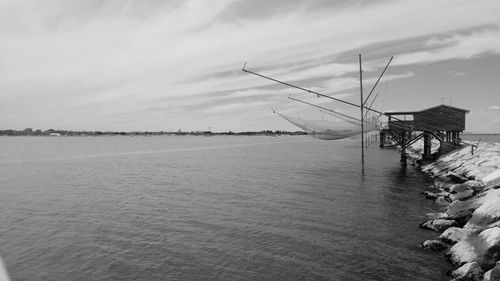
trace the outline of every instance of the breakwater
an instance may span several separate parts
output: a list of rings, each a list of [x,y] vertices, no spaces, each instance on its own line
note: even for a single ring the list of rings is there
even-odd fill
[[[422,246],[430,250],[443,251],[448,260],[458,268],[450,273],[452,280],[500,280],[500,143],[481,143],[478,147],[468,146],[441,157],[435,162],[422,166],[422,170],[434,177],[434,183],[430,190],[424,192],[426,197],[435,201],[435,203],[443,206],[442,212],[427,214],[428,220],[420,226],[440,233],[435,239],[424,241]]]

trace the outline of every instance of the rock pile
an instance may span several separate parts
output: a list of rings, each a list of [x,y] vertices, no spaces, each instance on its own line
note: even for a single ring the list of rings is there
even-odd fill
[[[442,232],[436,239],[425,241],[422,246],[431,250],[444,251],[447,258],[459,268],[451,273],[452,280],[500,280],[500,143],[484,143],[474,151],[467,147],[449,154],[428,165],[423,166],[422,170],[434,177],[435,181],[432,190],[424,192],[425,197],[447,207],[445,212],[428,214],[429,220],[421,224],[421,227],[438,232]]]

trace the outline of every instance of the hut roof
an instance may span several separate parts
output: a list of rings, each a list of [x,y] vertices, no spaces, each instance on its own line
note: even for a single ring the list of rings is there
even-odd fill
[[[390,112],[385,112],[386,115],[409,115],[416,114],[431,110],[443,107],[444,108],[460,111],[467,113],[469,113],[469,110],[463,109],[460,108],[442,104],[437,106],[418,111],[408,111]]]

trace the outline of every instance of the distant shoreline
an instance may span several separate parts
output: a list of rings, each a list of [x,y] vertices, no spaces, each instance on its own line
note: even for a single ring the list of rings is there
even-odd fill
[[[50,129],[45,131],[28,129],[22,130],[0,130],[0,136],[67,136],[76,137],[99,136],[159,136],[164,135],[169,136],[184,136],[188,135],[197,136],[274,136],[287,135],[291,136],[298,135],[306,135],[306,133],[302,131],[290,131],[274,130],[276,131],[268,130],[254,131],[234,132],[230,131],[226,132],[196,131],[185,132],[180,130],[175,132],[167,131],[143,131],[141,132],[137,131],[133,132],[115,131],[78,131],[58,130]]]

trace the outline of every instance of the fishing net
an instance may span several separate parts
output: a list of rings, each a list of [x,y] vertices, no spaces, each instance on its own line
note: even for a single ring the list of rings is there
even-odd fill
[[[352,122],[338,121],[316,120],[310,120],[288,116],[283,114],[276,113],[286,120],[291,123],[300,128],[304,131],[309,135],[315,138],[326,140],[334,140],[341,139],[361,134],[361,128],[360,124],[355,124]],[[365,123],[364,129],[365,133],[372,131],[377,130],[377,125],[370,123]]]

